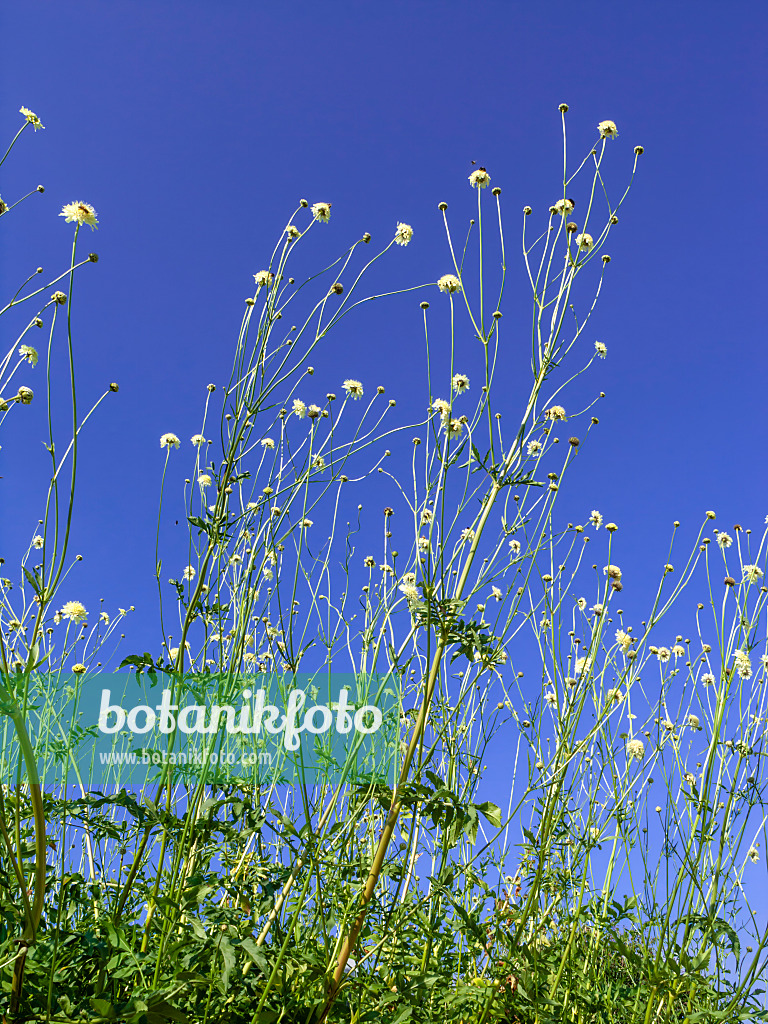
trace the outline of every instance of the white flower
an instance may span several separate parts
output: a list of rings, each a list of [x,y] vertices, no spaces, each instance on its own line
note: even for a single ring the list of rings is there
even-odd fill
[[[487,187],[491,181],[489,173],[482,167],[474,171],[469,176],[469,180],[471,187],[481,189]]]
[[[386,575],[394,575],[394,571],[391,566],[390,567],[387,563],[379,565],[379,569]]]
[[[432,510],[427,508],[422,510],[421,515],[421,521],[422,525],[428,524],[432,522],[433,516]]]
[[[604,611],[604,607],[602,603],[596,603],[590,610],[596,617],[600,617]]]
[[[204,489],[211,485],[212,481],[211,476],[205,473],[201,473],[198,477],[198,483],[201,489]]]
[[[763,654],[760,659],[763,669],[768,670],[768,655]]]
[[[426,537],[419,537],[418,542],[418,546],[420,550],[425,551],[429,549],[430,545],[429,539]]]
[[[474,539],[475,532],[472,528],[466,528],[461,531],[460,538],[461,541],[471,540]]]
[[[611,580],[621,580],[622,576],[621,569],[615,565],[610,564],[605,566],[603,570],[604,574],[608,576]]]
[[[531,440],[527,446],[527,452],[529,456],[534,456],[540,453],[543,447],[541,442],[537,440]]]
[[[261,446],[265,449],[275,449],[275,443],[273,439],[268,437],[264,438],[260,441]]]
[[[450,419],[447,429],[450,436],[453,437],[458,437],[462,434],[464,423],[459,419]]]
[[[598,125],[598,130],[602,138],[616,138],[618,135],[616,124],[610,120],[603,120]]]
[[[748,652],[741,650],[734,651],[735,668],[741,679],[749,679],[752,674],[752,667]]]
[[[544,411],[544,415],[546,419],[554,421],[564,421],[567,419],[565,409],[561,406],[555,405]]]
[[[491,594],[493,598],[497,601],[501,601],[503,595],[501,590],[495,586],[491,586]]]
[[[722,531],[717,534],[717,542],[719,546],[723,549],[727,548],[731,546],[733,542],[732,538],[726,533]]]
[[[37,365],[38,359],[38,354],[36,349],[31,346],[22,343],[18,351],[19,356],[20,356],[33,366]]]
[[[23,105],[18,112],[23,114],[27,122],[32,125],[33,129],[36,131],[40,128],[46,127],[41,122],[38,116],[28,108]]]
[[[109,625],[110,619],[109,615],[105,612],[101,612],[99,618],[105,625]]]
[[[669,661],[671,657],[671,651],[665,646],[658,648],[657,657],[660,662],[665,663]]]
[[[554,205],[555,212],[563,216],[569,215],[574,210],[574,204],[572,200],[565,198],[557,201]]]
[[[343,382],[342,386],[347,395],[351,398],[355,400],[362,398],[364,393],[363,386],[360,381],[353,379],[348,379]]]
[[[550,706],[555,706],[557,703],[557,695],[551,691],[545,694],[545,699]]]
[[[364,560],[364,565],[369,568],[375,567],[375,558],[369,554]]]
[[[599,341],[595,341],[595,350],[597,354],[600,358],[605,358],[607,353],[607,347],[604,343]]]
[[[294,399],[293,401],[292,412],[299,418],[303,418],[306,413],[306,406],[304,402],[299,399]]]
[[[182,575],[182,579],[190,581],[194,579],[196,575],[196,569],[192,566],[188,564],[183,571]]]
[[[751,847],[748,852],[748,856],[752,863],[757,863],[759,859],[759,851],[755,847]]]
[[[44,545],[44,538],[39,535],[35,535],[33,538],[31,543],[33,548],[38,549],[42,549]]]
[[[463,374],[455,374],[452,379],[452,384],[454,392],[458,394],[466,392],[469,388],[469,379],[467,375]]]
[[[645,747],[643,741],[637,738],[627,741],[626,750],[628,757],[633,758],[639,761],[643,759]]]
[[[201,434],[195,434],[190,439],[192,444],[199,447],[205,443],[205,437]]]
[[[715,676],[711,673],[704,673],[701,678],[702,684],[706,686],[714,685],[716,681]]]
[[[311,210],[314,219],[322,223],[327,223],[330,219],[331,212],[330,211],[331,204],[329,203],[319,202],[312,205]]]
[[[691,729],[698,730],[700,727],[700,721],[698,717],[694,714],[689,714],[688,719],[688,724]]]
[[[591,249],[594,243],[592,236],[587,233],[581,233],[575,237],[575,243],[580,250],[587,250]]]
[[[316,455],[313,460],[312,464],[314,468],[321,470],[325,468],[325,463],[324,458],[320,455]]]
[[[589,519],[592,525],[598,530],[603,522],[603,517],[601,513],[596,510],[592,510]]]
[[[514,539],[509,542],[509,547],[512,553],[515,555],[519,554],[521,550],[521,543],[516,539]]]
[[[172,446],[178,449],[180,445],[180,440],[177,435],[170,433],[166,433],[161,436],[160,441],[160,447],[164,448]]]
[[[460,291],[462,287],[459,279],[455,275],[447,274],[441,277],[437,282],[438,289],[442,292],[451,294]]]
[[[743,567],[743,578],[745,582],[755,583],[762,579],[764,574],[762,570],[757,565],[751,564],[745,564]]]
[[[83,604],[77,601],[68,601],[63,606],[61,610],[61,615],[66,618],[75,623],[79,623],[83,621],[87,618],[87,612]]]
[[[261,270],[254,275],[255,282],[258,287],[267,286],[271,283],[274,278],[273,274],[267,270]]]
[[[295,225],[290,224],[285,227],[285,233],[289,239],[294,240],[300,237],[300,231]]]
[[[615,634],[615,638],[622,652],[626,653],[631,647],[633,641],[631,635],[625,631],[618,629]]]
[[[313,526],[313,522],[310,518],[305,518],[301,520],[299,525],[304,528],[309,528]]]
[[[676,658],[681,657],[685,655],[685,648],[681,645],[677,644],[672,647],[672,653]]]
[[[319,417],[322,411],[318,405],[314,404],[310,404],[307,410],[307,414],[309,418],[314,420]]]
[[[443,399],[438,398],[433,403],[432,408],[440,414],[443,426],[448,427],[450,420],[450,403]]]
[[[398,222],[395,234],[395,243],[402,246],[407,246],[413,236],[413,228],[409,225],[402,222]]]
[[[577,606],[580,611],[584,611],[587,606],[587,600],[583,597],[577,598]]]
[[[98,225],[95,209],[88,203],[78,201],[64,205],[59,216],[63,216],[66,222],[76,222],[78,226],[87,225],[93,230]]]
[[[410,601],[417,601],[421,598],[418,589],[414,583],[404,583],[399,588],[400,592]]]

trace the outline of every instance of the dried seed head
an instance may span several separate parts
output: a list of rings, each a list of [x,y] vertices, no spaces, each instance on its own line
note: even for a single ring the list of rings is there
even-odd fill
[[[492,189],[492,194],[497,197],[501,194],[501,188],[497,186]]]
[[[570,437],[569,440],[569,445],[577,449],[580,443],[579,438],[575,437]]]
[[[602,261],[605,265],[611,261],[611,256],[605,253],[602,257]]]
[[[526,205],[523,210],[525,216],[532,214],[532,209],[531,207]]]
[[[343,290],[343,286],[341,282],[336,282],[331,287],[330,291],[338,295],[342,294]]]
[[[614,225],[617,224],[619,220],[618,216],[614,214],[610,218],[609,223]]]
[[[88,258],[89,261],[94,263],[98,262],[99,258],[97,254],[95,253],[89,253]]]
[[[558,109],[561,113],[565,113],[569,110],[569,106],[565,103],[561,103],[558,108]]]
[[[366,232],[362,235],[362,239],[366,244],[370,242],[371,241],[371,237],[370,233]]]
[[[729,587],[734,587],[736,582],[735,579],[727,575],[724,579],[724,584]]]
[[[566,226],[567,233],[573,233],[578,231],[578,225],[574,222],[568,222]]]
[[[115,393],[119,391],[119,387],[117,383],[113,382],[108,386],[110,391]]]
[[[438,205],[438,209],[443,212],[448,209],[447,208],[447,203],[441,201]]]
[[[634,148],[635,155],[642,155],[644,151],[644,147],[639,145]]]
[[[208,389],[209,393],[213,393],[216,389],[216,385],[212,383],[207,386],[207,391]]]

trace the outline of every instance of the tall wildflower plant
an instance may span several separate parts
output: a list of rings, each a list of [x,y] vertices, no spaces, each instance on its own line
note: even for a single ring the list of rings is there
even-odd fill
[[[61,213],[76,227],[70,267],[42,291],[24,285],[2,313],[36,299],[39,307],[3,363],[4,379],[35,362],[23,333],[48,322],[47,391],[56,380],[50,340],[65,311],[72,432],[63,445],[47,438],[53,466],[42,520],[15,580],[2,580],[3,750],[22,748],[0,798],[1,959],[9,1015],[41,1020],[300,1022],[342,1021],[595,1022],[765,1019],[758,990],[768,940],[748,899],[751,875],[765,859],[762,756],[766,670],[765,534],[756,544],[749,530],[713,531],[710,512],[687,560],[667,554],[655,602],[638,627],[616,606],[624,585],[618,528],[594,509],[577,524],[560,523],[559,495],[595,421],[591,408],[574,412],[573,381],[608,350],[586,336],[610,259],[605,246],[627,192],[612,197],[602,172],[618,129],[604,120],[584,159],[570,170],[563,104],[563,175],[546,218],[523,208],[521,263],[532,293],[529,345],[523,353],[505,295],[508,256],[500,191],[484,167],[468,177],[476,208],[461,241],[444,203],[439,204],[447,244],[444,276],[418,288],[426,365],[425,415],[405,426],[395,398],[373,383],[348,378],[321,395],[314,371],[341,324],[383,294],[366,290],[379,262],[412,241],[412,227],[399,222],[389,243],[372,255],[367,234],[306,281],[292,278],[298,246],[328,239],[331,204],[301,202],[245,300],[229,381],[208,386],[197,434],[162,434],[161,506],[154,557],[160,614],[158,650],[126,656],[121,665],[179,695],[184,688],[223,705],[273,675],[287,694],[303,672],[322,696],[341,701],[335,679],[351,677],[355,704],[393,693],[400,714],[393,761],[386,776],[353,777],[349,761],[288,786],[278,778],[190,775],[164,763],[140,790],[118,764],[104,787],[80,773],[74,798],[65,789],[76,746],[91,739],[77,715],[123,614],[100,613],[95,631],[77,594],[63,593],[80,429],[71,340],[72,283],[81,231],[97,221],[88,203],[69,203]],[[161,530],[162,510],[183,508],[174,484],[184,458],[183,513],[190,529],[182,552]],[[487,799],[485,765],[492,757],[509,763],[509,799],[503,809]],[[503,372],[513,357],[523,388],[514,418]],[[2,413],[23,413],[32,389],[23,384]],[[381,484],[385,497],[373,515],[367,506]],[[42,127],[25,109],[25,126]]]
[[[37,755],[28,729],[32,681],[41,671],[59,676],[70,659],[77,658],[71,670],[80,675],[108,635],[106,612],[98,629],[87,637],[87,611],[80,601],[69,600],[57,606],[61,590],[74,561],[69,554],[79,435],[92,412],[116,385],[112,385],[85,416],[77,410],[72,325],[72,303],[76,270],[99,259],[95,253],[78,258],[78,242],[82,226],[97,227],[95,210],[85,202],[66,203],[60,214],[74,226],[69,266],[41,287],[36,282],[45,270],[38,266],[0,307],[7,336],[14,338],[0,365],[0,425],[11,413],[23,414],[36,398],[27,374],[44,374],[36,400],[46,402],[48,433],[45,444],[51,459],[51,473],[44,501],[44,512],[21,560],[19,579],[0,578],[0,705],[20,753],[18,767],[0,796],[0,832],[7,894],[21,913],[20,933],[15,932],[12,913],[6,927],[6,952],[17,950],[4,965],[13,967],[9,1001],[10,1013],[18,1013],[27,953],[43,924],[48,876],[46,861],[49,839]],[[70,440],[62,445],[55,441],[51,412],[56,368],[55,340],[63,335],[72,425]],[[38,115],[22,106],[23,122],[0,161],[1,168],[25,131],[45,128]],[[5,221],[26,199],[45,191],[42,184],[28,194],[9,201],[0,197],[0,215]],[[30,343],[38,330],[44,331],[44,365],[38,368],[39,350]],[[54,641],[54,634],[63,622],[58,645]]]

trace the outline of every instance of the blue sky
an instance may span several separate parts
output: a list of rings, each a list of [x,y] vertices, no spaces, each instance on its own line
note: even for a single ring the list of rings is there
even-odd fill
[[[311,258],[339,252],[365,231],[388,241],[399,219],[414,225],[414,241],[388,261],[384,285],[431,282],[451,269],[436,204],[445,199],[457,223],[473,215],[467,176],[475,159],[502,188],[513,254],[522,206],[529,203],[543,220],[558,192],[560,148],[559,102],[566,101],[571,147],[585,153],[601,119],[613,119],[621,132],[609,152],[613,180],[625,180],[636,143],[646,148],[635,184],[611,240],[612,261],[589,338],[605,341],[609,357],[592,367],[584,394],[604,391],[599,424],[567,482],[566,508],[583,521],[594,507],[620,525],[614,552],[624,571],[626,605],[641,617],[667,555],[673,520],[680,520],[684,548],[694,539],[706,509],[715,508],[722,529],[739,522],[761,533],[768,505],[764,458],[766,445],[765,202],[768,7],[756,2],[608,3],[428,2],[267,4],[256,0],[38,3],[4,3],[0,19],[0,124],[6,138],[16,129],[21,103],[37,111],[47,130],[25,136],[4,170],[3,198],[46,185],[5,228],[0,263],[4,292],[36,265],[64,266],[71,234],[56,215],[64,203],[80,198],[96,206],[101,227],[85,244],[101,257],[78,278],[75,314],[79,390],[84,407],[112,380],[120,383],[83,438],[73,549],[86,556],[70,578],[71,594],[89,606],[136,606],[124,652],[159,648],[153,545],[162,456],[157,439],[168,430],[185,439],[198,430],[206,383],[226,381],[244,299],[300,197],[333,202],[332,222],[313,236]],[[367,312],[329,344],[316,366],[321,394],[351,375],[372,388],[380,383],[416,418],[424,403],[419,294]],[[44,498],[42,410],[34,406],[9,417],[0,455],[0,552],[12,565],[34,531]],[[522,262],[509,260],[510,297],[519,296],[521,325],[529,309]],[[525,330],[519,337],[521,373],[527,367]],[[178,479],[191,472],[178,453]],[[512,392],[515,351],[507,353]],[[162,527],[172,540],[170,513]]]
[[[640,4],[400,3],[134,3],[4,4],[2,77],[5,135],[14,130],[21,103],[39,112],[47,131],[25,137],[9,165],[2,192],[14,195],[41,181],[47,186],[8,227],[0,258],[4,280],[15,281],[21,266],[58,266],[66,257],[70,230],[54,219],[62,204],[78,197],[95,205],[101,222],[90,243],[102,259],[79,278],[76,317],[79,384],[83,403],[114,379],[122,391],[104,407],[83,446],[75,541],[87,557],[78,570],[78,590],[137,607],[134,629],[150,640],[155,612],[150,552],[161,460],[156,438],[168,429],[184,437],[196,431],[205,383],[225,378],[244,297],[299,197],[334,203],[322,253],[336,252],[363,231],[388,239],[397,219],[414,225],[414,243],[389,264],[397,284],[434,280],[449,268],[436,204],[446,199],[458,221],[471,215],[467,176],[475,159],[502,185],[509,233],[514,238],[520,207],[529,202],[542,217],[557,187],[560,143],[557,104],[567,100],[573,151],[586,149],[598,120],[613,118],[621,130],[609,156],[621,181],[637,142],[645,147],[638,177],[610,246],[613,259],[592,332],[609,346],[609,358],[591,371],[590,388],[608,393],[600,408],[601,428],[583,453],[570,485],[578,508],[597,508],[621,526],[622,559],[640,575],[663,561],[673,518],[694,536],[704,509],[714,506],[727,524],[761,525],[768,506],[762,463],[767,428],[761,384],[766,358],[762,286],[766,265],[760,219],[765,183],[766,7],[755,3]],[[330,387],[351,374],[421,408],[421,366],[413,363],[413,345],[421,340],[416,302],[402,300],[357,327],[328,348],[319,370]],[[28,420],[15,416],[4,441],[0,536],[11,546],[35,527],[42,492],[22,484],[41,456]],[[511,280],[527,310],[521,263],[510,260]]]

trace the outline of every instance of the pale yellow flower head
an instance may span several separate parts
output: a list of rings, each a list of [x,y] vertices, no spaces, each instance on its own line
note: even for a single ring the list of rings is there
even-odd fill
[[[330,220],[331,210],[331,203],[319,202],[312,205],[311,210],[314,219],[321,223],[326,223]]]
[[[87,611],[82,603],[78,601],[68,601],[63,606],[61,610],[62,617],[66,618],[75,623],[79,623],[83,621],[87,618]]]
[[[23,105],[18,112],[23,114],[29,124],[31,124],[35,131],[45,127],[41,122],[38,116],[28,108]]]
[[[395,243],[402,246],[407,246],[413,236],[413,228],[409,225],[402,222],[398,222],[395,234]]]
[[[59,215],[64,217],[66,222],[70,222],[78,224],[78,226],[87,225],[93,230],[98,224],[95,208],[86,202],[77,201],[65,205]]]

